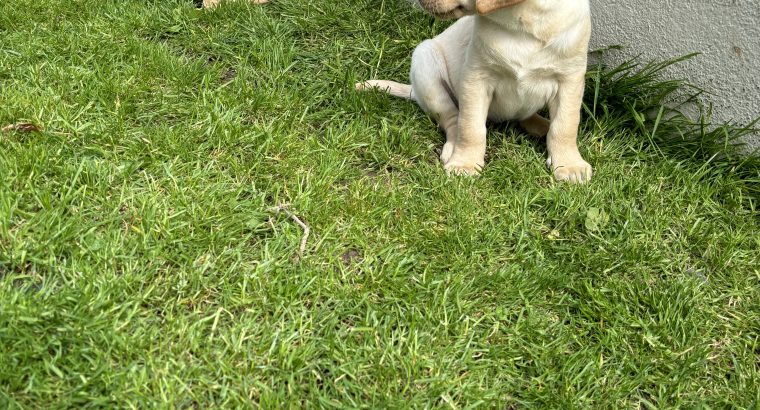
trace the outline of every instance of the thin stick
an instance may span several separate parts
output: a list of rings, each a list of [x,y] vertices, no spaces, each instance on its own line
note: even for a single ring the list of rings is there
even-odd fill
[[[221,0],[203,0],[203,6],[204,8],[208,8],[213,7],[219,4]],[[257,4],[264,4],[269,2],[269,0],[252,0],[252,3]]]
[[[304,233],[301,240],[299,250],[299,257],[302,257],[305,251],[307,244],[308,238],[310,234],[310,230],[309,226],[287,208],[288,204],[284,204],[274,208],[271,210],[276,213],[283,213],[287,216],[294,221],[303,229]]]
[[[40,132],[42,128],[35,124],[26,122],[19,122],[21,123],[16,123],[5,126],[0,129],[0,132],[4,132],[3,133],[15,131],[22,132]]]

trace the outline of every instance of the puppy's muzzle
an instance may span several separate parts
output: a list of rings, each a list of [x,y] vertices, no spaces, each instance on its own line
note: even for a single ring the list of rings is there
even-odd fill
[[[428,13],[440,19],[454,19],[462,17],[466,15],[475,14],[475,2],[471,0],[416,0],[417,4]]]

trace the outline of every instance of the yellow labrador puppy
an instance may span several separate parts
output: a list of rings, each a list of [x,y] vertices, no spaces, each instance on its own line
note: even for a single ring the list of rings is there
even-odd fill
[[[356,84],[359,90],[378,88],[396,96],[415,100],[422,109],[435,119],[446,134],[446,141],[440,157],[449,172],[475,175],[484,165],[486,142],[486,121],[517,120],[530,134],[547,135],[548,163],[556,179],[580,183],[590,180],[593,169],[581,156],[576,143],[581,109],[591,25],[589,0],[418,0],[420,6],[438,18],[461,18],[436,38],[422,42],[414,51],[411,63],[411,85],[379,80]],[[536,112],[548,106],[550,122]]]

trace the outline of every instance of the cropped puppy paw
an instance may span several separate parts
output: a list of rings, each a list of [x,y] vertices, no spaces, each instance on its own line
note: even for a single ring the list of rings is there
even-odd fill
[[[593,174],[593,170],[590,164],[589,164],[578,155],[572,155],[570,158],[559,156],[559,158],[550,156],[547,160],[547,166],[549,166],[553,173],[554,177],[557,181],[566,181],[571,183],[582,184],[590,181]]]

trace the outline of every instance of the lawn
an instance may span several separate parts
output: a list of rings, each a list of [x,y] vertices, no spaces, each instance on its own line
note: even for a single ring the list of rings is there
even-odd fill
[[[582,186],[554,182],[544,163],[545,144],[507,125],[490,126],[487,166],[479,178],[446,176],[436,156],[444,137],[416,105],[377,93],[355,93],[353,83],[368,78],[406,79],[412,47],[446,27],[398,0],[277,0],[267,5],[231,4],[212,11],[196,10],[190,0],[16,0],[0,2],[0,127],[26,122],[35,126],[0,132],[0,408],[126,407],[547,408],[757,408],[760,404],[760,160],[739,157],[727,140],[748,130],[701,128],[657,108],[681,84],[656,80],[660,65],[591,68],[580,150],[595,169],[594,181]],[[311,229],[301,252],[304,231],[296,218]]]

